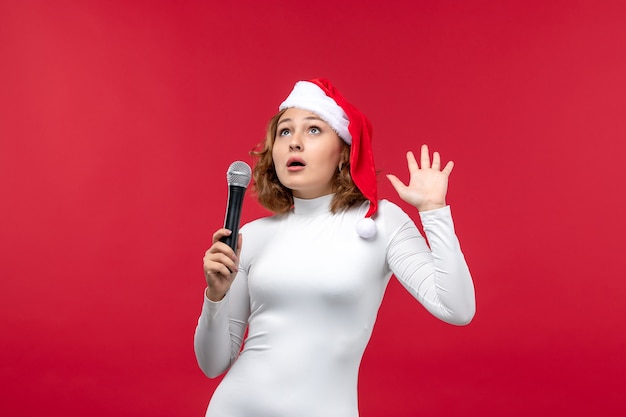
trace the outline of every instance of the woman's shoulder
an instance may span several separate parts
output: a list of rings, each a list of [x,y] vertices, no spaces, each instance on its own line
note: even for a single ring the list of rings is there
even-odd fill
[[[241,232],[253,232],[255,233],[269,229],[285,218],[286,214],[275,214],[256,219],[246,223],[240,228]]]
[[[382,212],[388,212],[404,211],[396,204],[386,199],[380,199],[382,200],[378,200],[378,209]]]
[[[377,202],[378,204],[376,213],[374,219],[382,220],[390,217],[393,218],[401,217],[402,218],[409,218],[409,216],[401,207],[394,203],[386,199],[382,199]],[[354,212],[356,216],[360,217],[364,216],[369,209],[370,205],[370,201],[365,201],[351,208]]]
[[[376,217],[377,219],[398,218],[404,218],[408,219],[409,215],[399,206],[393,202],[386,199],[378,200],[378,204]],[[369,208],[369,201],[364,202],[361,208],[365,213]]]
[[[275,229],[274,225],[282,218],[284,218],[284,215],[271,215],[266,217],[262,217],[248,222],[241,226],[239,233],[243,238],[243,244],[241,254],[240,265],[245,269],[247,268],[259,252],[267,243],[268,236],[272,236]]]
[[[392,234],[408,223],[415,223],[413,219],[399,206],[393,202],[385,199],[381,199],[376,202],[378,203],[376,212],[372,218],[376,222],[378,233],[385,235]],[[362,219],[370,208],[370,201],[365,201],[357,206],[353,212],[357,219]]]
[[[395,234],[400,228],[404,227],[408,224],[415,225],[415,221],[398,205],[386,199],[378,200],[378,206],[377,213],[375,216],[375,221],[378,225],[380,231],[386,234]]]

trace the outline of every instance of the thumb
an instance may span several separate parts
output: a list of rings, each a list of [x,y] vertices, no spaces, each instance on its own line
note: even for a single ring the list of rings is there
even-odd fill
[[[388,179],[397,192],[399,193],[406,188],[406,185],[399,179],[394,175],[392,174],[388,174],[386,175]]]

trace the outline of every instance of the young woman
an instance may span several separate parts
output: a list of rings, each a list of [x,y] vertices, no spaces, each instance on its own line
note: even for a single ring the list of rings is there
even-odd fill
[[[219,240],[231,232],[221,228],[214,233],[212,246],[204,256],[204,272],[207,285],[194,343],[198,364],[209,378],[228,372],[212,396],[206,416],[255,417],[307,416],[358,417],[357,372],[391,274],[434,316],[455,326],[469,324],[476,310],[472,280],[455,234],[450,209],[445,199],[452,161],[443,167],[436,151],[431,158],[427,146],[422,146],[419,165],[411,152],[406,155],[411,176],[408,186],[392,175],[387,176],[402,199],[417,208],[429,246],[408,215],[391,202],[377,199],[376,176],[371,149],[371,127],[368,120],[325,79],[298,82],[269,124],[265,142],[255,154],[259,159],[254,168],[255,191],[261,204],[277,214],[242,226],[236,253]]]

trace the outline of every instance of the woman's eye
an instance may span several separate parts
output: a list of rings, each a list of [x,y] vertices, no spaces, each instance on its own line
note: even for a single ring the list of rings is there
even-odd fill
[[[279,132],[279,136],[285,136],[289,135],[290,132],[289,129],[281,129]]]
[[[310,133],[314,134],[318,134],[322,132],[321,131],[318,127],[312,127],[309,129]]]

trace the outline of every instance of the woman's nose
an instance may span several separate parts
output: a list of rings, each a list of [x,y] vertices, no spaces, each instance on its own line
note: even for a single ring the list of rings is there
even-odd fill
[[[294,134],[293,136],[292,134],[291,140],[289,144],[289,147],[290,151],[302,151],[303,148],[301,139],[298,134]]]

